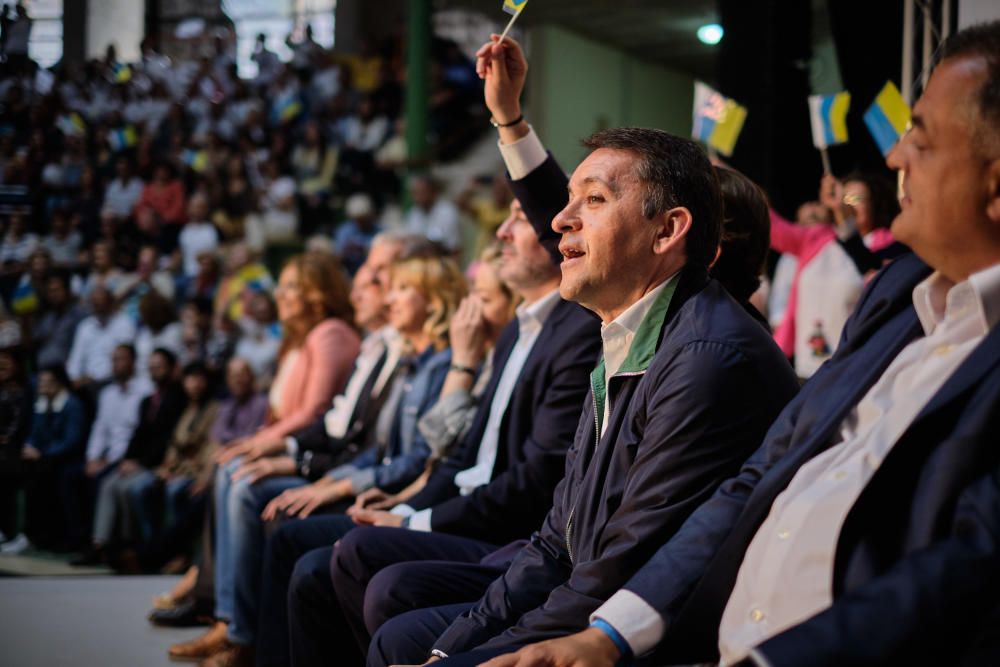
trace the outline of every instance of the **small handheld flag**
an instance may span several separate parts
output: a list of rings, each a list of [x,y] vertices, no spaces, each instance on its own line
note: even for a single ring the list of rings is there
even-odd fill
[[[302,112],[302,103],[294,93],[284,95],[275,100],[274,104],[271,111],[271,120],[273,125],[281,125],[295,119]]]
[[[86,131],[86,125],[82,117],[76,112],[70,112],[70,113],[59,116],[56,122],[56,127],[62,132],[64,136],[75,136],[80,137],[85,135]]]
[[[526,5],[528,0],[504,0],[503,9],[506,13],[513,15],[500,37],[498,43],[503,41],[511,29],[514,23],[520,15]]]
[[[845,91],[831,95],[814,95],[808,97],[812,133],[814,146],[819,149],[824,149],[833,145],[847,143],[848,137],[846,119],[850,104],[850,93]]]
[[[132,78],[133,73],[130,66],[126,64],[119,64],[114,65],[112,69],[111,75],[112,82],[117,83],[128,83]]]
[[[131,126],[126,126],[108,131],[108,143],[113,152],[120,152],[128,148],[135,146],[137,142],[137,136],[135,128]]]
[[[192,169],[195,173],[201,173],[205,171],[208,165],[208,154],[203,150],[185,149],[181,156],[183,163]]]
[[[895,85],[890,80],[884,86],[863,116],[866,126],[879,147],[883,155],[887,155],[894,145],[905,132],[910,121],[911,115],[910,109]]]
[[[722,95],[702,82],[695,82],[695,93],[692,136],[727,157],[731,156],[747,115],[747,109],[733,100]]]
[[[528,0],[504,0],[503,10],[508,14],[515,15],[521,11],[522,11]]]

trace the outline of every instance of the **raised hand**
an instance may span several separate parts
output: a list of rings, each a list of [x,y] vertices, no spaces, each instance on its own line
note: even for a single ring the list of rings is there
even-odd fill
[[[478,76],[485,81],[484,91],[486,105],[493,115],[494,119],[502,124],[510,123],[521,115],[520,98],[524,88],[528,66],[523,50],[517,42],[509,37],[499,43],[499,35],[493,33],[490,40],[476,52],[476,68]]]
[[[449,334],[453,363],[474,368],[480,364],[485,357],[486,352],[488,332],[483,313],[483,305],[481,299],[473,294],[463,298],[450,323]]]

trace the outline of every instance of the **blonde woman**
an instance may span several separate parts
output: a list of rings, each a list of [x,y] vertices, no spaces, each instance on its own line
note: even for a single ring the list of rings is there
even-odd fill
[[[405,502],[423,489],[436,463],[450,454],[471,429],[481,396],[489,383],[493,369],[493,349],[503,329],[514,317],[520,299],[500,277],[500,250],[492,244],[483,250],[473,272],[471,293],[464,298],[451,322],[450,335],[452,361],[437,403],[419,421],[418,428],[430,447],[431,453],[423,473],[414,482],[398,493],[390,494],[379,488],[373,488],[358,496],[354,508],[386,509]]]

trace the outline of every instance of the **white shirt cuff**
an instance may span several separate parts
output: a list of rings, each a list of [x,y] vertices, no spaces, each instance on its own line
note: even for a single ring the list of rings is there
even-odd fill
[[[407,504],[401,503],[394,506],[390,511],[390,513],[396,515],[406,517],[412,516],[416,511],[416,510]]]
[[[548,156],[544,147],[534,130],[529,124],[529,134],[510,144],[505,144],[498,142],[500,153],[512,180],[520,180],[544,163]]]
[[[631,648],[633,655],[638,656],[645,654],[657,645],[664,635],[665,625],[661,615],[643,599],[631,591],[621,589],[610,598],[591,615],[591,620],[599,618],[612,626],[625,640]]]
[[[293,458],[296,458],[299,450],[299,446],[297,441],[294,437],[288,436],[285,439],[287,454]]]
[[[424,532],[432,532],[431,519],[432,509],[428,508],[417,512],[410,516],[408,522],[408,527],[412,530]]]

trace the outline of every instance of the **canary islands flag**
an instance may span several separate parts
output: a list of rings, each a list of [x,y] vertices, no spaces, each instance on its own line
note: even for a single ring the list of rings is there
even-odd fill
[[[845,91],[831,95],[814,95],[808,97],[812,132],[814,146],[819,149],[823,149],[833,145],[846,143],[848,139],[846,120],[850,104],[850,93]]]
[[[911,119],[911,110],[895,85],[890,80],[884,86],[863,116],[865,123],[880,149],[883,155],[887,155],[894,145],[905,132]]]
[[[515,15],[521,12],[527,4],[527,0],[504,0],[503,9],[507,14]]]
[[[182,161],[196,173],[200,173],[204,172],[208,165],[208,154],[203,150],[185,149],[182,154]]]
[[[695,82],[695,91],[692,136],[727,157],[731,155],[746,118],[748,110],[733,100],[722,95],[702,82]]]
[[[271,110],[271,120],[273,125],[281,125],[295,119],[302,112],[302,103],[294,93],[284,95],[275,100]]]
[[[133,73],[130,66],[126,64],[115,64],[112,69],[112,81],[115,83],[128,83],[132,78]]]
[[[128,148],[135,146],[137,142],[137,134],[135,128],[131,126],[122,127],[110,130],[108,134],[108,140],[110,148],[115,152],[119,152]]]
[[[59,116],[56,122],[56,126],[62,132],[64,136],[84,136],[86,132],[86,126],[85,122],[78,112],[71,112],[70,113]]]
[[[25,280],[17,285],[11,299],[11,309],[14,314],[21,315],[32,313],[38,310],[40,303],[36,292],[31,282]]]

